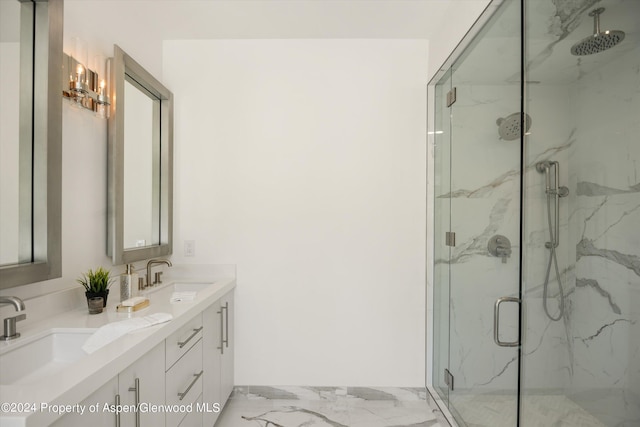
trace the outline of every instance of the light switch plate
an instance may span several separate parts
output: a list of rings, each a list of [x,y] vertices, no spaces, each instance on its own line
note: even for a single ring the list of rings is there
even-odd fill
[[[184,245],[184,256],[187,257],[194,257],[195,255],[195,241],[193,240],[185,240]]]

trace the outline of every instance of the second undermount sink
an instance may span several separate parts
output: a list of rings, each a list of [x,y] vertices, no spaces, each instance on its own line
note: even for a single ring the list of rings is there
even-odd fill
[[[59,372],[87,355],[83,350],[82,346],[95,330],[90,328],[53,328],[37,335],[38,336],[19,338],[10,344],[0,348],[0,385],[27,385],[36,383],[49,376]]]
[[[164,291],[168,290],[172,292],[195,292],[197,293],[215,284],[214,282],[175,282],[165,285],[161,285],[156,287],[152,287],[145,290],[143,294],[147,294],[162,290]]]
[[[189,283],[187,282],[183,283],[173,283],[173,292],[197,292],[201,291],[205,289],[209,286],[213,285],[213,283]]]

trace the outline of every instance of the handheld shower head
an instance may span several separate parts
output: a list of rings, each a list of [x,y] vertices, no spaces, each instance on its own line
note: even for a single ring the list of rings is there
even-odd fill
[[[601,32],[599,18],[601,13],[605,11],[605,8],[598,8],[593,10],[588,14],[594,18],[594,34],[585,38],[572,46],[571,53],[576,56],[584,56],[602,52],[613,47],[622,41],[625,37],[625,33],[622,31],[613,30],[615,31],[606,30]]]
[[[559,197],[565,197],[569,195],[569,190],[567,186],[558,186],[559,174],[559,163],[556,161],[546,160],[535,163],[535,167],[538,173],[544,173],[546,178],[546,187],[545,192],[549,195],[556,195]],[[551,171],[554,167],[554,187],[551,186]]]

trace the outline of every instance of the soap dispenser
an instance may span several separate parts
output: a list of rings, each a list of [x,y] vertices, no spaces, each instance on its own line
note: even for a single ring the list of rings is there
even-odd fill
[[[135,296],[138,284],[138,275],[134,271],[133,265],[127,263],[125,274],[121,274],[120,289],[120,297],[121,301],[124,301],[134,296]]]

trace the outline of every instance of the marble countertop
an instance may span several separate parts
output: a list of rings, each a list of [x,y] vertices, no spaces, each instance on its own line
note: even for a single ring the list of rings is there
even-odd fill
[[[27,385],[0,385],[0,404],[34,404],[37,409],[44,403],[51,405],[73,405],[83,400],[181,327],[198,314],[235,287],[236,283],[234,278],[211,280],[201,277],[196,278],[192,277],[182,280],[174,276],[165,284],[143,293],[150,301],[149,307],[134,313],[118,313],[115,308],[119,303],[119,297],[113,289],[106,308],[101,314],[89,315],[86,306],[43,320],[27,325],[23,328],[18,327],[21,337],[13,341],[0,343],[0,352],[6,352],[10,346],[19,346],[25,341],[40,335],[53,328],[59,329],[98,328],[109,323],[136,317],[142,317],[155,313],[169,313],[174,317],[171,321],[136,331],[121,337],[82,358],[59,372],[53,374],[45,381]],[[48,425],[60,415],[46,411],[7,413],[4,406],[0,413],[0,423],[3,427]],[[194,301],[187,302],[169,303],[174,283],[213,283],[198,293]]]

